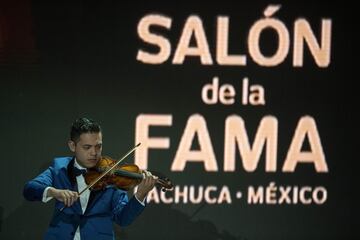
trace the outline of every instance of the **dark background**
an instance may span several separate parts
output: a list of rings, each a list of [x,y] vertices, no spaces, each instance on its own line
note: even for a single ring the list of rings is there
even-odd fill
[[[98,120],[104,129],[104,153],[116,157],[126,152],[135,142],[135,119],[140,113],[169,114],[173,116],[172,126],[152,129],[151,136],[170,137],[170,149],[150,150],[149,168],[163,172],[178,186],[227,186],[232,190],[246,190],[249,185],[266,187],[272,181],[279,186],[325,186],[328,194],[327,201],[321,205],[312,204],[248,205],[245,199],[238,200],[233,197],[233,204],[183,204],[149,204],[144,213],[129,228],[115,228],[119,239],[281,239],[352,239],[360,237],[355,218],[358,214],[356,166],[358,159],[356,148],[358,127],[355,119],[357,94],[356,75],[355,8],[343,1],[315,2],[220,1],[209,3],[202,2],[142,1],[61,1],[1,0],[0,5],[0,116],[2,158],[1,162],[0,239],[40,239],[45,230],[52,212],[53,204],[26,202],[21,195],[25,183],[46,168],[54,157],[70,155],[66,145],[70,125],[74,119],[84,116]],[[244,171],[238,154],[235,172],[223,172],[224,127],[226,118],[234,113],[244,119],[251,144],[262,117],[269,115],[276,116],[279,124],[278,136],[277,171],[273,173],[265,172],[265,157],[261,156],[257,170],[251,173]],[[263,17],[263,10],[271,3],[282,3],[282,8],[274,15],[287,26],[290,34],[290,51],[284,62],[274,67],[262,67],[251,60],[247,50],[247,34],[253,23]],[[201,114],[206,121],[219,168],[219,172],[206,172],[202,164],[188,163],[183,172],[171,172],[170,167],[173,160],[188,118],[195,113]],[[299,164],[293,173],[283,173],[281,169],[298,121],[307,114],[315,119],[329,170],[329,173],[317,173],[312,164]],[[304,66],[299,68],[292,67],[292,40],[294,22],[300,17],[305,17],[320,40],[321,19],[332,19],[331,64],[326,68],[318,68],[305,44]],[[260,84],[265,88],[266,106],[243,106],[238,101],[233,105],[205,105],[201,99],[201,88],[215,76],[219,76],[220,83],[231,83],[239,93],[242,79],[247,76],[251,84]],[[142,17],[150,13],[158,13],[172,18],[171,30],[160,28],[154,30],[169,39],[173,48],[169,60],[159,65],[147,65],[135,60],[138,49],[156,52],[157,48],[143,42],[137,35],[137,24]],[[209,66],[201,65],[198,57],[187,57],[182,65],[173,65],[171,61],[186,19],[195,13],[202,19],[214,64]],[[216,18],[222,14],[230,17],[229,53],[246,54],[248,58],[247,66],[221,66],[216,63]],[[277,38],[268,33],[264,35],[260,44],[264,52],[273,53]]]

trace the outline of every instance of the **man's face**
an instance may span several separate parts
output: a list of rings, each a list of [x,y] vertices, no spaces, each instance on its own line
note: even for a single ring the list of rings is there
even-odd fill
[[[94,167],[100,159],[101,158],[102,146],[102,136],[101,132],[97,133],[84,133],[80,135],[80,138],[78,142],[74,142],[70,140],[68,144],[71,151],[75,153],[75,156],[77,161],[82,167],[89,168]]]

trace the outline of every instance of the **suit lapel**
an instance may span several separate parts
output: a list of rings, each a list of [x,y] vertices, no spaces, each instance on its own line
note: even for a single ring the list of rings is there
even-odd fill
[[[84,214],[88,213],[90,210],[95,204],[102,195],[104,194],[105,190],[99,190],[95,191],[94,190],[90,191],[90,194],[88,202],[87,207]]]
[[[69,163],[67,167],[67,174],[70,181],[72,187],[75,188],[76,184],[76,177],[73,171],[74,161],[75,161],[75,157],[73,157],[71,161]]]
[[[67,166],[67,175],[69,180],[71,184],[71,188],[68,190],[77,191],[78,193],[77,180],[76,182],[76,177],[73,171],[74,161],[75,161],[75,157],[74,156]],[[82,214],[81,204],[80,203],[80,199],[77,199],[79,200],[75,202],[72,207],[76,213]]]

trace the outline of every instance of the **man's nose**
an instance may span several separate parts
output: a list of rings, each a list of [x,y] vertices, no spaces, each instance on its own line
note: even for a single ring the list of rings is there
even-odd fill
[[[90,153],[92,156],[96,156],[97,152],[95,148],[91,148]]]

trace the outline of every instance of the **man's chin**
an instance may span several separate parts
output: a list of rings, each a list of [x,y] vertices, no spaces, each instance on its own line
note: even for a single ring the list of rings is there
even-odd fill
[[[86,163],[86,167],[89,168],[95,167],[98,161],[97,159],[89,159]]]

